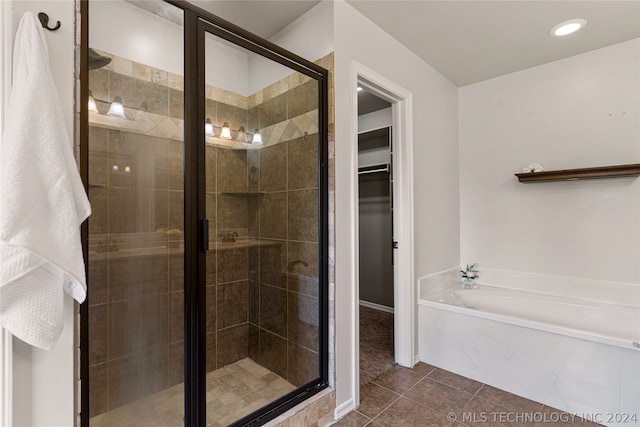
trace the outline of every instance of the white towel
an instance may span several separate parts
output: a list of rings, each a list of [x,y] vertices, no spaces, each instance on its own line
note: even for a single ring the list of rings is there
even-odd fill
[[[63,326],[63,290],[80,302],[85,301],[86,285],[79,226],[90,215],[90,205],[83,187],[74,158],[72,144],[65,127],[58,96],[49,66],[49,56],[43,29],[31,12],[26,12],[20,22],[16,37],[13,64],[13,85],[6,117],[6,124],[0,143],[0,324],[16,336],[31,345],[50,350],[58,340]]]

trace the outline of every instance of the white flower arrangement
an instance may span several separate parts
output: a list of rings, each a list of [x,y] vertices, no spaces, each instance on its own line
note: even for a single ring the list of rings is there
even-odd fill
[[[467,264],[465,269],[460,270],[461,275],[463,279],[472,280],[473,280],[479,277],[478,263],[474,263],[470,265],[468,264]]]

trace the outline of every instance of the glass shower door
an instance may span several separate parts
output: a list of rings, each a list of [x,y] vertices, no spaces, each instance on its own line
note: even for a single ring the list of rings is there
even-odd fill
[[[326,70],[268,44],[184,2],[114,0],[81,2],[90,22],[81,29],[88,37],[88,71],[83,72],[83,89],[88,89],[88,122],[80,150],[89,154],[85,171],[93,213],[88,222],[88,303],[81,308],[82,395],[82,426],[229,426],[260,425],[327,387],[328,366],[327,225]]]
[[[207,385],[206,410],[207,426],[225,426],[231,424],[270,405],[321,377],[320,324],[321,314],[319,272],[319,149],[318,127],[319,119],[319,81],[243,47],[216,27],[207,26],[204,35],[204,116],[204,138],[206,189],[206,217],[209,223],[209,250],[206,254],[206,381]]]
[[[183,300],[184,266],[184,146],[183,125],[184,121],[183,54],[183,10],[164,2],[129,2],[117,1],[90,1],[88,84],[90,90],[88,136],[88,191],[93,212],[88,223],[88,372],[89,396],[88,426],[160,425],[167,426],[184,426],[184,320]]]

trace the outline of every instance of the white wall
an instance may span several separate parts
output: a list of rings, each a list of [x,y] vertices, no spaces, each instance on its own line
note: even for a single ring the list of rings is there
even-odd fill
[[[325,56],[333,51],[333,3],[329,0],[324,0],[301,16],[269,39],[273,43],[290,51],[310,61],[314,61]],[[293,73],[291,69],[264,57],[254,54],[249,54],[249,91],[254,93]]]
[[[254,93],[250,90],[249,61],[249,55],[244,49],[221,42],[219,38],[211,34],[207,34],[205,41],[205,83],[244,96],[248,96]],[[183,61],[183,49],[181,49],[179,55]]]
[[[171,22],[123,1],[92,1],[89,6],[90,26],[90,46],[116,55],[131,60],[179,75],[183,75],[184,55],[184,27]],[[249,54],[243,49],[234,47],[224,42],[220,42],[216,36],[205,38],[205,77],[206,83],[245,96],[252,94],[249,90]],[[115,21],[118,25],[114,26]]]
[[[334,50],[334,37],[333,32],[334,28],[333,19],[334,6],[332,0],[324,0],[315,6],[275,35],[269,39],[270,41],[310,61],[314,61],[327,55]]]
[[[348,237],[354,234],[354,213],[349,210],[357,183],[351,149],[345,141],[350,141],[349,117],[352,113],[350,81],[351,60],[355,60],[411,92],[413,97],[414,173],[414,232],[415,252],[414,256],[415,278],[459,265],[459,220],[457,120],[457,88],[449,81],[344,1],[335,1],[334,6],[335,71],[335,112],[336,118],[335,143],[336,197],[336,236],[344,236],[336,241],[336,346],[337,406],[344,405],[351,399],[358,384],[353,384],[349,353],[354,341],[349,324],[355,301],[352,293],[355,264],[349,263],[354,243]]]
[[[521,271],[636,283],[640,282],[640,179],[631,178],[527,184],[520,184],[513,175],[531,162],[541,163],[547,170],[640,163],[640,38],[630,41],[464,87],[460,89],[461,258],[464,263],[479,262],[481,266]]]
[[[74,422],[74,342],[74,304],[70,296],[65,295],[64,329],[58,342],[51,352],[33,348],[14,338],[13,349],[13,426],[64,427],[72,426]],[[65,119],[65,124],[70,136],[73,130],[74,40],[73,42],[75,13],[73,1],[12,1],[11,6],[13,27],[1,29],[9,32],[13,41],[19,21],[25,11],[30,10],[36,15],[40,11],[48,13],[53,24],[59,19],[62,27],[56,32],[45,32],[49,50],[51,69],[55,79]]]
[[[128,59],[183,76],[183,28],[176,24],[159,18],[153,14],[122,1],[99,1],[90,3],[90,45],[95,48],[109,52]],[[225,42],[218,42],[213,38],[206,38],[206,83],[246,96],[247,96],[291,74],[292,70],[273,61],[239,48],[232,47]],[[333,51],[332,1],[325,0],[310,10],[270,39],[271,41],[311,61],[318,59]],[[116,31],[112,22],[119,22]]]
[[[89,3],[89,45],[93,47],[116,55],[131,60],[183,76],[183,27],[172,22],[161,19],[151,13],[120,0],[94,1]]]
[[[324,0],[315,6],[272,37],[269,41],[292,52],[310,61],[315,61],[327,55],[333,51],[333,3],[329,0]],[[253,93],[293,73],[290,69],[267,59],[252,54],[249,60],[251,88]]]

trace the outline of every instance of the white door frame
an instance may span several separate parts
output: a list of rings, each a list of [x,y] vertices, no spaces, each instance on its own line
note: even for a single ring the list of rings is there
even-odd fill
[[[361,86],[369,92],[392,104],[392,127],[394,188],[394,235],[399,243],[394,256],[394,344],[395,360],[400,366],[412,367],[416,362],[415,325],[415,295],[413,255],[414,251],[413,234],[413,185],[412,156],[413,150],[412,93],[356,61],[351,61],[350,89],[353,96],[357,97],[357,87]],[[351,103],[350,126],[350,144],[352,164],[352,178],[355,183],[353,200],[351,202],[351,215],[354,220],[354,232],[352,246],[354,252],[351,259],[355,261],[353,268],[355,278],[352,291],[354,304],[351,325],[355,343],[352,354],[352,382],[355,386],[353,391],[355,407],[359,406],[359,267],[359,218],[358,161],[358,119],[357,101]]]

